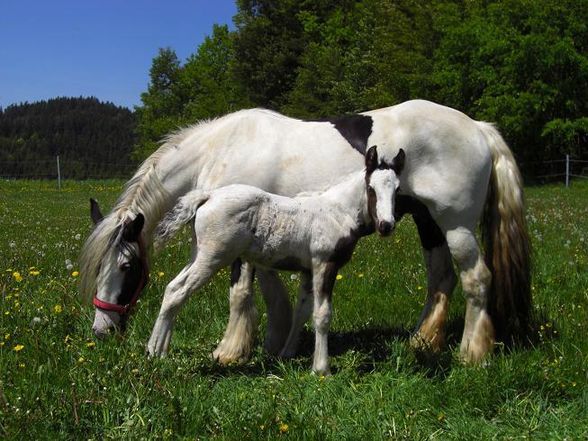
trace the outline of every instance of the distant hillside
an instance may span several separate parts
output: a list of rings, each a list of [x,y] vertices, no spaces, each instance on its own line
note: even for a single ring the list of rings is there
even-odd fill
[[[95,98],[57,98],[52,100],[10,106],[0,112],[0,177],[13,177],[48,178],[56,176],[56,156],[59,155],[62,177],[70,179],[78,179],[128,176],[134,167],[131,157],[131,153],[135,140],[135,116],[129,109],[101,102]]]

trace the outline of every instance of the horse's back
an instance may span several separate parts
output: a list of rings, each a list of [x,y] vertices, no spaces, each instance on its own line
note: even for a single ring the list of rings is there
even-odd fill
[[[482,129],[477,122],[457,110],[424,100],[413,100],[394,106],[365,113],[374,119],[374,134],[370,139],[370,144],[378,145],[378,150],[384,159],[391,160],[402,147],[406,153],[406,162],[401,178],[401,188],[404,193],[416,197],[427,205],[429,209],[439,215],[448,210],[452,213],[470,211],[478,214],[484,202],[492,164],[491,152]]]

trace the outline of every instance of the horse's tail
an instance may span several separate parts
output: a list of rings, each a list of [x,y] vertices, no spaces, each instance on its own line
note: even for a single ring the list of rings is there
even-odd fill
[[[530,263],[531,251],[525,216],[522,180],[518,167],[511,151],[496,128],[488,123],[478,122],[479,126],[484,134],[492,154],[492,170],[488,190],[486,205],[482,222],[482,236],[486,253],[486,263],[492,273],[492,286],[489,294],[488,309],[494,325],[497,339],[508,344],[523,341],[530,331],[530,322],[532,309]]]
[[[167,213],[157,227],[154,234],[154,240],[156,249],[160,249],[163,245],[174,237],[181,228],[190,222],[195,218],[197,210],[210,198],[210,191],[194,190],[179,199],[175,206]]]

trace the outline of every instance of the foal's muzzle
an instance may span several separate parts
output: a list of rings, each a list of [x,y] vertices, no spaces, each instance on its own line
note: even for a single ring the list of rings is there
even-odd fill
[[[394,223],[386,221],[380,221],[378,224],[377,229],[378,233],[382,236],[387,236],[391,234],[393,230],[394,226]]]

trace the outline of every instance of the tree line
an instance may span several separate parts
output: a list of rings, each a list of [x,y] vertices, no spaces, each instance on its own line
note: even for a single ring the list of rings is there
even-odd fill
[[[132,149],[136,143],[135,128],[135,115],[129,109],[102,102],[95,98],[58,98],[50,100],[9,106],[5,109],[0,109],[0,176],[13,177],[52,177],[56,175],[56,156],[60,156],[63,177],[70,179],[98,178],[128,175]]]
[[[575,156],[587,155],[588,140],[588,1],[566,0],[237,0],[237,13],[234,19],[235,29],[214,25],[211,35],[182,63],[172,48],[161,49],[152,62],[148,90],[141,95],[142,105],[136,109],[138,140],[134,150],[135,157],[144,158],[155,149],[164,135],[178,127],[247,107],[266,107],[299,118],[319,118],[374,109],[416,98],[429,99],[458,109],[477,119],[496,122],[527,172],[533,173],[533,163],[570,153]]]

